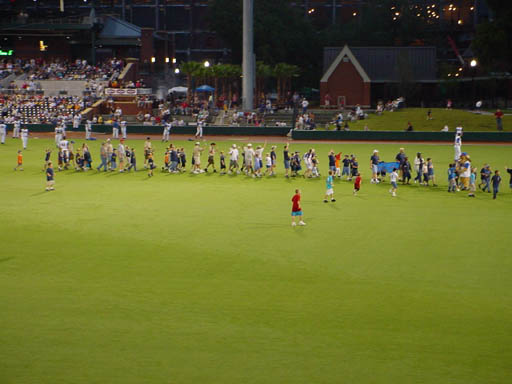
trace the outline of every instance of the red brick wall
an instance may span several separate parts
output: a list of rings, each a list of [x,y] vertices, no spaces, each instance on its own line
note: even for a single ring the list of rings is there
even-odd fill
[[[153,28],[141,28],[141,36],[140,59],[140,63],[150,63],[150,59],[154,56],[153,37]]]
[[[320,96],[323,103],[326,92],[330,94],[331,100],[331,104],[336,104],[339,96],[345,96],[346,100],[346,105],[354,105],[358,104],[362,106],[370,106],[370,83],[364,83],[362,78],[354,66],[351,62],[345,62],[341,61],[329,78],[327,82],[322,82],[320,85]]]

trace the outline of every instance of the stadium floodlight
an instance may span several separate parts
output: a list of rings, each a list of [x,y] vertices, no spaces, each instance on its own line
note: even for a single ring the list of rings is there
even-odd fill
[[[206,68],[210,67],[210,64],[208,60],[207,59],[204,63],[204,67]]]
[[[472,59],[470,63],[470,66],[473,68],[477,66],[477,64],[478,64],[476,59]]]
[[[166,57],[165,59],[165,63],[169,63],[170,60],[169,57]]]
[[[151,63],[155,63],[156,59],[155,57],[151,57]]]
[[[179,68],[175,68],[174,72],[176,73],[174,74],[179,74],[180,73],[180,69]]]

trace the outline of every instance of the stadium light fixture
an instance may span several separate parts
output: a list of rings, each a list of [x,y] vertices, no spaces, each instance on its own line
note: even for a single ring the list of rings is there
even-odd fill
[[[172,63],[175,64],[176,64],[177,61],[175,57],[172,58]]]
[[[179,74],[180,73],[180,69],[178,68],[177,68],[174,70],[175,74]]]
[[[477,66],[477,64],[478,64],[476,59],[472,59],[470,63],[470,66],[473,68]]]
[[[165,59],[165,63],[169,63],[170,60],[169,57],[166,57]]]
[[[208,60],[207,59],[204,63],[204,67],[206,68],[210,67],[210,64]]]
[[[155,57],[151,57],[151,63],[155,63],[156,59]]]

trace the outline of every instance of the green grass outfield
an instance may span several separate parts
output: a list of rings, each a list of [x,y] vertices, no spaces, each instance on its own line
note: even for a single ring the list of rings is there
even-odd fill
[[[241,176],[156,174],[150,180],[144,171],[133,174],[57,172],[55,192],[44,192],[43,151],[53,140],[31,140],[25,155],[25,172],[13,172],[19,141],[10,140],[0,148],[0,383],[4,384],[277,383],[393,383],[500,384],[512,382],[512,245],[510,225],[512,197],[505,172],[500,196],[494,202],[489,194],[478,192],[476,198],[446,192],[445,169],[453,154],[452,146],[417,144],[404,146],[411,157],[419,149],[434,160],[440,187],[400,186],[396,199],[388,195],[389,184],[370,185],[368,164],[371,150],[378,147],[384,160],[392,160],[400,145],[315,144],[325,175],[329,148],[359,155],[363,181],[360,196],[352,197],[352,184],[341,180],[335,183],[336,203],[323,204],[325,181],[282,178],[282,143],[278,148],[279,176],[258,180]],[[464,145],[479,168],[485,161],[500,169],[512,164],[511,146]],[[306,227],[290,227],[291,196],[295,188],[302,188]],[[156,164],[161,166],[163,144],[157,143]],[[138,150],[138,163],[142,165],[142,141],[132,142]],[[92,143],[92,154],[98,166],[98,143]],[[303,151],[311,145],[291,143],[291,148]],[[192,144],[187,141],[188,159],[190,164]],[[218,145],[227,150],[228,141]]]
[[[384,112],[382,115],[370,114],[368,119],[349,123],[350,130],[363,130],[366,124],[370,130],[405,131],[407,127],[407,122],[411,122],[415,131],[440,131],[447,124],[450,131],[454,132],[456,126],[463,126],[465,131],[474,131],[483,132],[488,131],[493,132],[497,131],[494,114],[477,114],[464,110],[448,110],[440,108],[432,108],[432,120],[427,120],[427,114],[428,108],[406,108],[391,112]],[[509,122],[512,116],[504,116],[503,121],[504,130],[509,131],[512,127],[512,123]],[[334,125],[329,128],[334,129]],[[335,111],[332,115],[335,116]]]

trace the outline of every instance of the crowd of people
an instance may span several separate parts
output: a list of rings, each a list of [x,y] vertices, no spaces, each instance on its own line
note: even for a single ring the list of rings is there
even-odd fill
[[[96,99],[91,96],[80,97],[74,96],[61,96],[23,95],[10,95],[0,94],[0,107],[2,120],[7,123],[14,123],[17,121],[23,124],[57,123],[59,121],[63,120],[69,123],[78,115],[81,115],[83,110],[91,106]]]
[[[235,175],[243,174],[251,178],[275,177],[278,161],[277,146],[258,145],[254,148],[251,143],[244,145],[233,144],[227,152],[217,150],[216,144],[212,143],[206,147],[198,140],[192,149],[191,167],[187,169],[187,154],[185,148],[170,144],[163,153],[162,171],[176,174],[188,171],[196,175],[209,172]],[[100,146],[100,165],[94,168],[92,156],[87,143],[75,149],[73,140],[67,140],[65,128],[60,127],[56,128],[55,144],[57,149],[57,169],[61,171],[73,168],[78,171],[115,171],[122,172],[137,171],[137,157],[135,148],[125,145],[126,133],[126,123],[121,128],[121,138],[116,131],[114,138],[105,140]],[[400,148],[392,162],[385,162],[380,158],[378,150],[374,150],[370,156],[371,184],[384,183],[389,175],[391,197],[397,196],[398,184],[409,185],[415,172],[414,184],[425,186],[437,186],[434,159],[430,157],[425,158],[419,151],[411,161],[403,148]],[[460,128],[456,133],[454,144],[454,161],[449,164],[446,171],[449,193],[466,191],[469,197],[475,197],[477,186],[484,192],[493,193],[493,199],[497,198],[501,181],[500,171],[491,169],[489,164],[483,165],[480,171],[480,183],[477,184],[478,171],[467,152],[461,152],[463,132]],[[333,181],[336,178],[354,182],[354,195],[359,192],[362,182],[359,159],[353,154],[336,153],[332,148],[327,155],[328,169],[327,190],[325,201],[329,199],[334,202]],[[292,151],[287,142],[282,149],[282,163],[284,167],[284,177],[321,178],[319,165],[321,160],[313,147],[303,154],[298,151]],[[151,138],[147,137],[144,143],[143,151],[144,161],[143,166],[151,178],[157,166]],[[19,132],[13,131],[13,139],[20,133],[23,144],[23,149],[27,148],[29,133],[26,127]],[[5,144],[7,127],[5,123],[0,123],[0,143]],[[51,160],[52,149],[47,149],[45,155],[45,170]],[[16,170],[23,169],[22,151],[19,151]],[[511,177],[510,184],[512,189],[512,168],[505,167]],[[207,164],[202,162],[203,151],[207,153]],[[90,138],[90,121],[86,133],[86,138]],[[120,139],[116,148],[113,139]],[[170,137],[164,133],[163,140]]]

